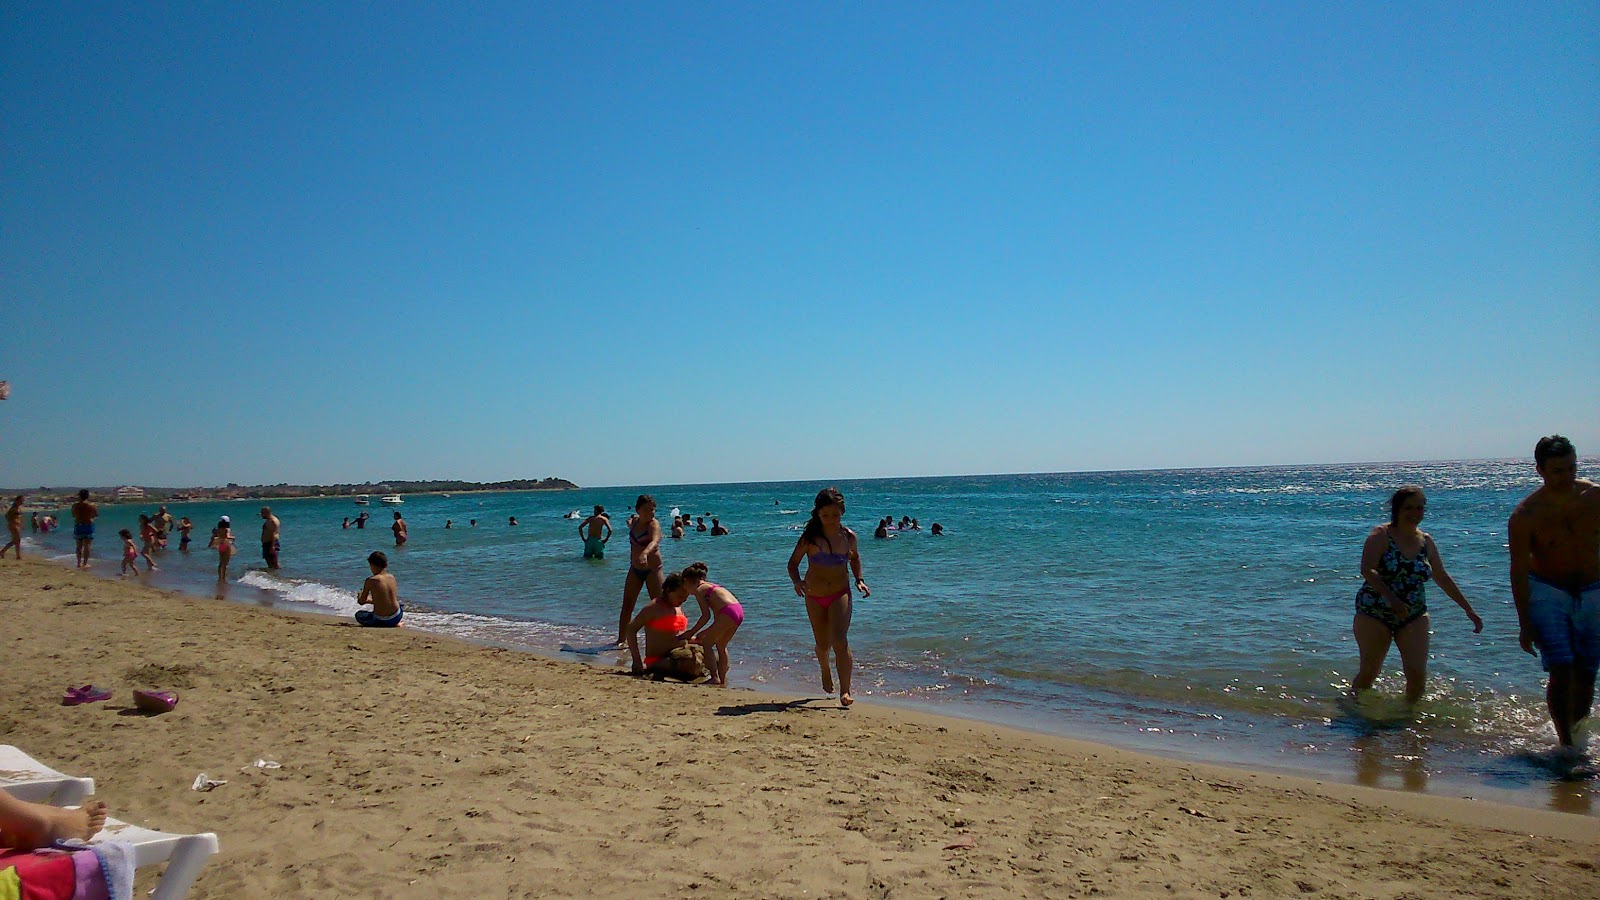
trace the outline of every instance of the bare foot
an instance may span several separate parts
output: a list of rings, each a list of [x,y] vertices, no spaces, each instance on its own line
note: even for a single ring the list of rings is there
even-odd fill
[[[835,690],[834,684],[831,672],[824,666],[821,670],[821,682],[825,693],[830,696],[834,694]]]
[[[61,841],[88,841],[98,834],[105,824],[107,806],[102,800],[88,800],[79,808],[60,808],[39,804],[30,806],[30,810],[39,814],[38,830],[32,833],[37,840],[24,839],[24,843],[33,844],[32,848],[47,847]]]
[[[841,708],[848,708],[854,703],[852,696],[847,692],[840,694],[840,702]]]

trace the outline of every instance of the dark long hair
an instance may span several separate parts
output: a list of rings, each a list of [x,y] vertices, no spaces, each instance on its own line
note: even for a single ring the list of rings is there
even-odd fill
[[[822,535],[822,523],[818,514],[819,510],[828,506],[837,505],[843,510],[845,503],[844,495],[836,487],[829,487],[820,491],[816,496],[811,516],[802,533],[801,541],[815,544]]]
[[[1399,511],[1406,502],[1412,497],[1423,496],[1424,492],[1420,486],[1408,485],[1402,487],[1395,491],[1390,500],[1391,516],[1390,525],[1397,524]]]

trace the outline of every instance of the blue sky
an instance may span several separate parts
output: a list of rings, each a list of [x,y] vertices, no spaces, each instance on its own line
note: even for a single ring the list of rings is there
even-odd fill
[[[1528,455],[1537,435],[1562,430],[1590,453],[1600,442],[1600,14],[1594,4],[745,4],[338,4],[19,4],[7,4],[0,55],[0,371],[14,392],[0,407],[0,484],[190,484],[560,476],[595,485]]]

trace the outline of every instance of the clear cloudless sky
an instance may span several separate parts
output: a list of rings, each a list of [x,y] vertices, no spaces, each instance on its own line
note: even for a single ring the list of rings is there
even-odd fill
[[[0,407],[0,485],[168,485],[560,476],[591,485],[1524,456],[1540,434],[1564,431],[1588,454],[1600,446],[1600,7],[1591,2],[1439,3],[54,3],[10,2],[0,16],[0,372],[14,392]]]

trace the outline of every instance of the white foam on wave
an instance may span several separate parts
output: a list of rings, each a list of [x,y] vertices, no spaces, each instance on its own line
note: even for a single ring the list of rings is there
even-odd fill
[[[68,560],[76,561],[76,552],[58,553],[54,549],[44,545],[31,535],[23,535],[22,540],[22,548],[25,555],[42,558],[52,562],[60,562]]]
[[[407,625],[421,630],[472,640],[525,645],[533,647],[553,647],[562,642],[596,643],[603,634],[598,630],[562,627],[547,623],[468,613],[431,611],[407,607],[405,621]],[[354,593],[317,582],[284,579],[259,570],[249,570],[239,577],[238,583],[279,594],[287,601],[311,605],[338,616],[352,616],[360,607]]]
[[[337,614],[352,615],[359,608],[355,594],[317,582],[282,579],[262,571],[250,570],[239,577],[239,583],[280,594],[289,601],[317,606]]]

